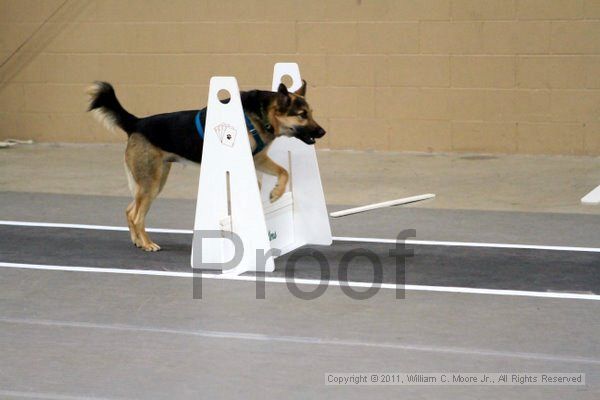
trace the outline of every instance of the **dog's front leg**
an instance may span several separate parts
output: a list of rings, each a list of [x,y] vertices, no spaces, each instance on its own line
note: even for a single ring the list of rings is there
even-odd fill
[[[289,179],[289,175],[287,171],[282,167],[276,163],[266,155],[259,154],[254,158],[255,165],[257,170],[271,175],[277,176],[277,183],[273,189],[270,194],[270,201],[273,202],[280,198],[284,193]]]

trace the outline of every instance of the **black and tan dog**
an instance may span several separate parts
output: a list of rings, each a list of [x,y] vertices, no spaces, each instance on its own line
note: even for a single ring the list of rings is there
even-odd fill
[[[112,130],[118,127],[127,132],[128,138],[125,154],[125,162],[129,183],[134,199],[125,210],[132,241],[136,246],[148,251],[157,251],[161,248],[150,239],[145,230],[145,218],[152,202],[161,191],[167,179],[172,162],[188,160],[197,163],[201,162],[203,144],[202,127],[197,127],[197,123],[205,124],[206,109],[181,111],[139,118],[126,111],[119,102],[111,85],[105,82],[95,82],[88,90],[91,100],[89,108],[106,127]],[[310,145],[325,134],[324,130],[313,118],[311,109],[305,99],[307,82],[303,81],[303,85],[297,92],[289,93],[284,83],[280,85],[277,92],[255,90],[241,93],[242,104],[249,128],[253,128],[253,134],[249,134],[256,170],[277,176],[277,184],[270,194],[271,201],[277,200],[285,191],[288,180],[288,172],[268,157],[267,152],[270,145],[278,136],[295,137]]]

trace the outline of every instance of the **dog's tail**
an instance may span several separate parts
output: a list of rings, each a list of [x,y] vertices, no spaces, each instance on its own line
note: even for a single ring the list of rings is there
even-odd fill
[[[108,129],[114,131],[117,126],[129,135],[134,132],[138,119],[137,117],[131,114],[123,108],[117,98],[113,86],[107,82],[96,81],[86,90],[90,98],[90,104],[88,110],[92,112],[96,118]]]

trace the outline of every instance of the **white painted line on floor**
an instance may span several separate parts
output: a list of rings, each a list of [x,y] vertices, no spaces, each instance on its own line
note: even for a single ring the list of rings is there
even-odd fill
[[[466,247],[493,248],[541,250],[583,252],[595,252],[600,253],[600,248],[592,247],[559,246],[551,245],[509,244],[499,243],[471,242],[445,241],[417,240],[410,239],[403,241],[398,241],[395,239],[377,238],[355,237],[333,237],[333,241],[342,242],[383,243],[393,244],[394,243],[402,243],[418,245],[431,246]],[[128,231],[128,227],[99,225],[56,223],[0,220],[0,225],[11,226],[40,227],[78,229],[113,231]],[[194,230],[177,229],[147,228],[147,232],[182,234],[192,234]]]
[[[475,242],[438,241],[422,240],[416,240],[408,239],[404,241],[398,241],[394,239],[369,238],[351,237],[334,237],[335,241],[345,242],[382,243],[400,243],[420,245],[431,246],[465,247],[495,248],[512,249],[546,250],[557,251],[586,252],[600,252],[600,248],[588,247],[558,246],[546,245],[514,244],[493,243]]]
[[[110,231],[128,231],[128,227],[99,225],[81,224],[56,223],[40,222],[17,221],[5,220],[0,220],[0,225],[13,226],[36,227],[62,228],[73,229],[97,230]],[[172,229],[146,228],[147,232],[182,234],[192,234],[193,230]]]
[[[82,329],[95,329],[135,333],[170,334],[205,338],[287,343],[309,345],[364,347],[393,350],[468,355],[490,357],[515,358],[531,360],[583,364],[600,365],[600,360],[586,357],[553,355],[553,354],[504,351],[482,349],[472,349],[468,348],[401,343],[364,341],[348,339],[341,339],[300,336],[278,335],[248,332],[202,330],[191,330],[117,324],[106,324],[90,322],[50,320],[42,319],[0,317],[0,323],[36,326]]]
[[[63,266],[35,264],[0,262],[0,268],[30,269],[37,270],[78,272],[106,273],[132,275],[138,275],[159,276],[192,278],[194,275],[203,279],[209,279],[254,282],[258,280],[270,283],[292,283],[306,285],[318,285],[322,282],[318,279],[308,279],[298,278],[290,280],[284,277],[259,277],[244,275],[208,273],[200,273],[150,270],[72,266]],[[590,294],[555,292],[544,292],[513,290],[490,289],[461,287],[428,286],[424,285],[401,285],[386,283],[374,285],[368,282],[357,282],[351,281],[345,282],[331,280],[326,283],[331,286],[345,286],[361,288],[368,288],[375,286],[382,289],[435,292],[469,294],[512,296],[565,299],[600,301],[600,295]]]
[[[42,392],[24,391],[20,391],[6,390],[0,389],[0,395],[3,398],[19,398],[32,399],[55,400],[110,400],[109,398],[105,398],[95,397],[88,395],[83,396],[67,395],[54,393]]]

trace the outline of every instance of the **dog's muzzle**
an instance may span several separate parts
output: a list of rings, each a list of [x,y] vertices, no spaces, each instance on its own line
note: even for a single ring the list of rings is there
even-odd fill
[[[305,143],[311,145],[315,144],[316,139],[323,137],[326,133],[324,129],[320,127],[316,129],[303,129],[296,132],[294,136]]]

